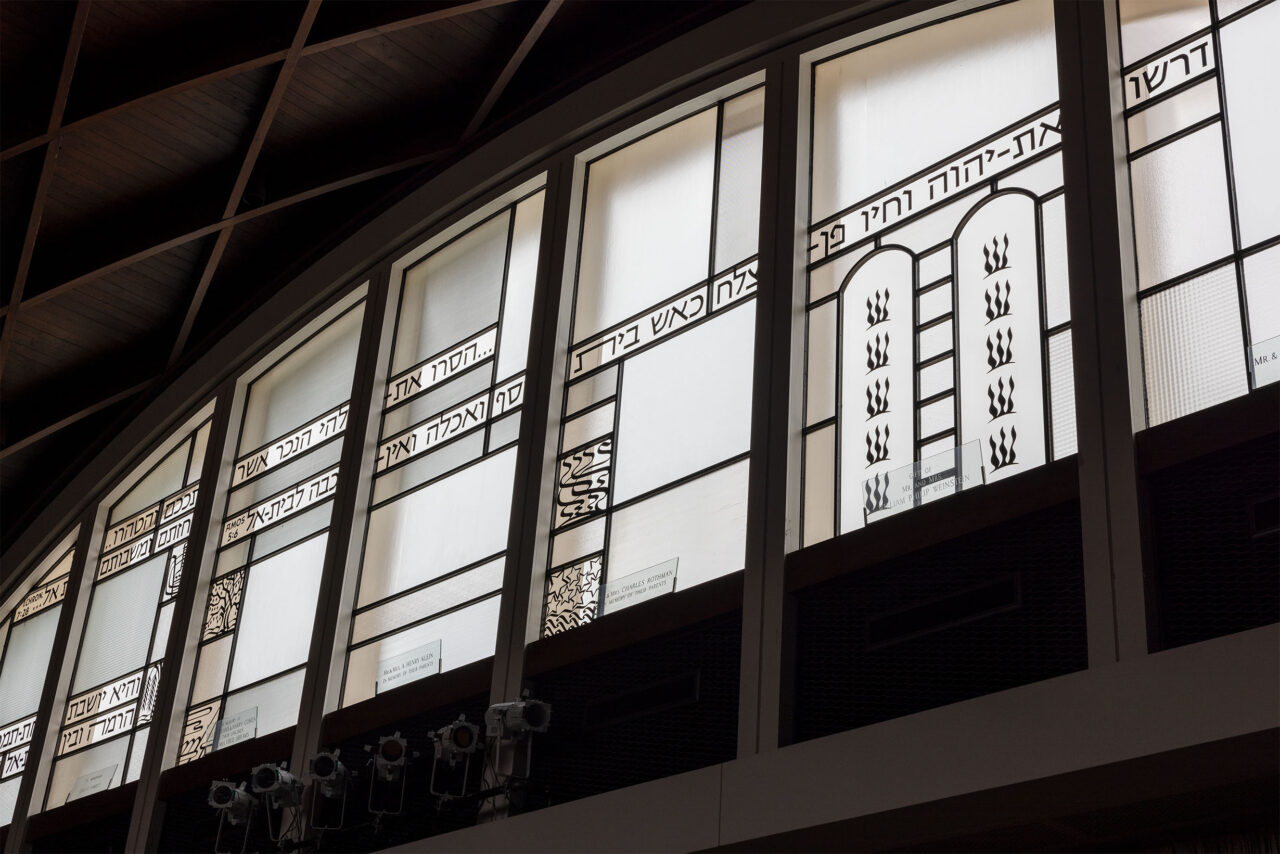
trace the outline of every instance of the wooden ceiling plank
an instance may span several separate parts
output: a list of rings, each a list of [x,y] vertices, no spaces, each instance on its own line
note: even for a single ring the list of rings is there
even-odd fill
[[[304,50],[304,55],[309,55],[334,48],[385,35],[404,29],[415,27],[496,6],[505,5],[517,0],[476,0],[472,2],[464,3],[362,30],[307,46]]]
[[[99,401],[0,449],[0,460],[48,437],[65,428],[112,405],[142,392],[153,383],[155,379],[149,379]]]
[[[562,4],[564,0],[548,0],[546,5],[496,80],[462,135],[460,142],[470,138],[478,131],[514,75],[542,34]]]

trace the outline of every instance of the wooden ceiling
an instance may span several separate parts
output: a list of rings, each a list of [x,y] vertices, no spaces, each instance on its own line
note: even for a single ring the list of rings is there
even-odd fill
[[[0,551],[7,546],[76,470],[204,348],[340,239],[485,139],[622,63],[733,8],[737,3],[666,0],[473,0],[469,2],[314,0],[78,0],[3,0],[0,17]]]

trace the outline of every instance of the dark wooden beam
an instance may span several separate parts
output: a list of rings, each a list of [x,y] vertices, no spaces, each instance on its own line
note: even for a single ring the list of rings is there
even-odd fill
[[[148,379],[83,408],[0,449],[0,461],[13,454],[52,435],[57,432],[81,420],[143,391],[153,383],[155,379]]]
[[[460,141],[464,141],[474,135],[483,124],[518,69],[530,52],[562,4],[564,0],[548,0],[546,5],[495,81],[462,135]]]

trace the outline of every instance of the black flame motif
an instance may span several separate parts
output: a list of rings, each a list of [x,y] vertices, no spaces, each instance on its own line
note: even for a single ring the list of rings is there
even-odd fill
[[[864,480],[864,508],[867,513],[876,512],[887,508],[889,503],[889,473],[875,475],[871,478]]]
[[[997,281],[992,288],[988,288],[985,293],[987,323],[1009,315],[1011,311],[1011,285],[1007,280],[1003,285],[1003,295],[1001,291],[1001,284]]]
[[[889,362],[889,333],[885,332],[883,336],[878,332],[873,339],[868,339],[867,346],[867,362],[868,372],[887,366]]]
[[[868,384],[866,388],[868,419],[889,411],[889,391],[890,381],[886,377],[883,381],[883,392],[881,388],[881,380],[877,380],[872,384]]]
[[[883,427],[883,437],[881,433],[882,428],[878,426],[866,434],[867,451],[866,455],[868,466],[889,459],[889,440],[890,432],[889,427],[886,423]]]
[[[1000,442],[997,446],[995,433],[989,434],[988,439],[991,451],[990,460],[993,472],[1016,462],[1016,455],[1014,447],[1016,442],[1016,427],[1011,426],[1007,435],[1003,426],[999,431]]]
[[[889,319],[889,292],[887,287],[883,293],[877,288],[874,292],[874,303],[871,296],[866,300],[867,310],[867,322],[868,328],[872,327]]]
[[[1013,362],[1012,344],[1013,330],[1011,328],[1004,330],[997,330],[994,336],[988,335],[986,343],[988,351],[988,358],[989,372],[1003,366]]]
[[[1014,389],[1014,379],[1010,376],[1007,389],[1003,378],[999,379],[996,385],[989,385],[988,394],[990,402],[988,410],[991,416],[991,420],[1015,412],[1013,395]]]
[[[984,269],[989,276],[1010,266],[1008,254],[1009,240],[1006,232],[1003,236],[1003,247],[999,238],[994,236],[989,247],[985,243],[983,247],[984,257]]]

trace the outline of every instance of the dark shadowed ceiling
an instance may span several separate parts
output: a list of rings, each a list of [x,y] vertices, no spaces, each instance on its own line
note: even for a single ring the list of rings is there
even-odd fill
[[[733,8],[737,3],[628,0],[478,0],[474,2],[361,2],[334,0],[141,2],[137,0],[2,0],[0,15],[0,548],[7,547],[51,495],[203,348],[344,236],[480,142],[616,66]]]

